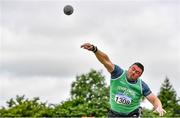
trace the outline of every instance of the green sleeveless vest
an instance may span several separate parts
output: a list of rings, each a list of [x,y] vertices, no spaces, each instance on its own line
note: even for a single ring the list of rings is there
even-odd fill
[[[140,105],[142,94],[142,88],[141,79],[138,78],[137,83],[133,84],[129,83],[126,78],[126,71],[124,71],[122,75],[119,77],[115,79],[111,79],[110,84],[110,102],[111,108],[112,110],[123,114],[127,114],[138,108]]]

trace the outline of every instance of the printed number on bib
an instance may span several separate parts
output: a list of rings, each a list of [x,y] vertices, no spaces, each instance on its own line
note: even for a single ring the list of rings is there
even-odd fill
[[[131,98],[127,97],[129,96],[124,95],[121,93],[116,95],[115,96],[115,101],[119,104],[131,104]]]

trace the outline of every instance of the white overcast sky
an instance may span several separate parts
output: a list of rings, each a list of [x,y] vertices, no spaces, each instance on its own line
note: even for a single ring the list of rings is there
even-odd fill
[[[39,96],[42,101],[48,101],[48,103],[58,103],[69,98],[71,84],[75,79],[76,75],[78,75],[89,72],[91,68],[98,70],[102,70],[107,80],[107,84],[109,85],[110,76],[103,66],[98,62],[93,53],[87,51],[80,48],[80,45],[86,42],[92,43],[109,55],[112,62],[125,69],[126,69],[133,63],[138,61],[143,63],[145,67],[145,71],[141,78],[146,82],[154,93],[158,94],[160,87],[166,76],[168,76],[179,97],[180,95],[180,88],[179,90],[180,76],[180,0],[63,0],[0,0],[0,55],[0,106],[5,106],[7,100],[16,96],[25,94],[27,98],[31,98]],[[63,7],[68,4],[72,5],[74,8],[74,13],[69,16],[63,15]],[[145,107],[149,107],[146,103]]]

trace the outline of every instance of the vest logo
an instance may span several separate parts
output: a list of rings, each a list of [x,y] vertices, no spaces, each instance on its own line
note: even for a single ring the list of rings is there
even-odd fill
[[[131,104],[131,98],[127,96],[122,93],[119,93],[115,95],[115,99],[116,103],[121,104],[127,104],[125,105],[130,104]]]

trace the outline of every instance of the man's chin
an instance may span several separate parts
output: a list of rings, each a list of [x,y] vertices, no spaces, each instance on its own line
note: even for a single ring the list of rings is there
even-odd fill
[[[132,80],[136,81],[138,78],[132,78]]]

